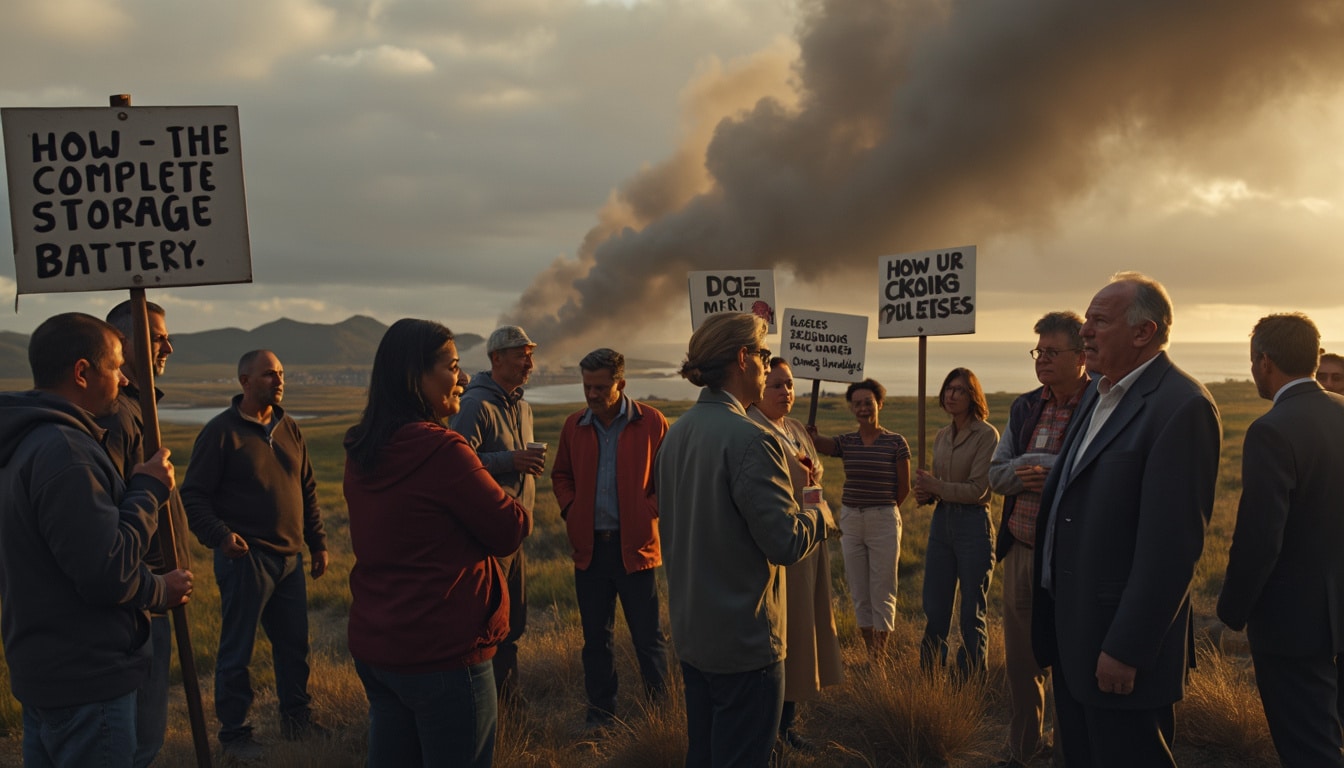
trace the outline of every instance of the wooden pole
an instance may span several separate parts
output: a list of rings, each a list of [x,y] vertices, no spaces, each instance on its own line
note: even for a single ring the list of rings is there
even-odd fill
[[[927,364],[927,336],[921,334],[918,338],[918,350],[917,417],[918,469],[928,469],[926,454],[926,386]]]
[[[130,340],[136,352],[134,371],[138,385],[143,427],[142,437],[145,457],[151,456],[159,450],[162,441],[157,414],[157,400],[154,382],[152,346],[150,335],[146,295],[144,288],[131,288],[130,292],[133,339]],[[170,610],[175,630],[179,660],[198,768],[211,768],[211,756],[198,679],[190,637],[190,629],[185,605],[178,605]],[[177,570],[178,565],[172,516],[166,504],[160,509],[157,537],[166,570]],[[109,97],[110,106],[130,106],[130,95],[120,94]]]
[[[815,426],[818,407],[819,394],[821,383],[820,379],[814,379],[812,384],[811,401],[809,411],[808,426]]]

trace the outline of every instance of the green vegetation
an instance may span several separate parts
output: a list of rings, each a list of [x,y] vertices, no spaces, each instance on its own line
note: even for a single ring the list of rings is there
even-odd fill
[[[838,541],[831,541],[836,621],[846,653],[848,681],[802,709],[801,729],[826,749],[815,755],[794,755],[790,764],[804,768],[830,766],[980,765],[999,753],[1007,718],[997,580],[991,594],[990,675],[982,684],[960,686],[920,676],[914,662],[923,619],[919,598],[930,511],[909,500],[905,507],[898,608],[903,621],[892,638],[889,658],[869,666],[856,636]],[[680,766],[684,752],[683,712],[678,688],[665,706],[645,706],[636,694],[638,674],[625,630],[618,627],[617,650],[623,684],[620,708],[628,719],[598,741],[583,733],[583,693],[578,622],[567,539],[547,477],[539,482],[535,532],[527,542],[531,615],[522,645],[522,676],[528,707],[502,714],[496,764],[508,768],[587,765],[620,766]],[[290,385],[286,404],[313,417],[302,422],[318,477],[332,557],[329,573],[309,586],[314,653],[312,690],[319,719],[336,731],[330,742],[294,745],[279,739],[268,644],[259,641],[252,666],[258,694],[252,715],[273,766],[363,766],[367,706],[346,649],[347,578],[353,562],[341,484],[343,462],[342,435],[358,416],[364,394],[358,388]],[[1212,613],[1226,561],[1239,490],[1241,440],[1248,423],[1267,409],[1247,382],[1212,385],[1224,419],[1223,455],[1215,513],[1193,589],[1201,639],[1200,656],[1187,699],[1179,708],[1178,760],[1185,764],[1275,765],[1241,636],[1222,632]],[[188,612],[212,745],[216,726],[212,712],[213,667],[219,632],[219,609],[209,553],[196,544],[193,563],[198,585]],[[168,741],[159,765],[194,765],[186,708],[176,687]],[[237,385],[169,385],[172,404],[224,405]],[[0,725],[9,735],[0,741],[0,765],[18,765],[19,709],[2,687]],[[892,397],[883,411],[883,424],[915,441],[915,398]],[[818,405],[818,426],[824,435],[852,429],[852,419],[841,397],[824,397]],[[188,462],[197,426],[165,425],[162,431],[181,479]],[[555,446],[563,419],[575,406],[536,406],[538,438]],[[826,459],[825,491],[837,506],[844,474],[838,460]],[[990,395],[991,421],[1002,426],[1012,395]],[[945,420],[933,401],[928,405],[928,441]],[[689,403],[658,403],[671,419],[683,412]],[[804,396],[794,413],[805,420],[809,403]]]

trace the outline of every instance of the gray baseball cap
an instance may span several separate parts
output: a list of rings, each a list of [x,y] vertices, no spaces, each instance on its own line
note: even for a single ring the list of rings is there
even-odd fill
[[[537,346],[520,326],[503,326],[492,332],[488,339],[486,349],[487,355],[500,350],[521,347],[533,347]]]

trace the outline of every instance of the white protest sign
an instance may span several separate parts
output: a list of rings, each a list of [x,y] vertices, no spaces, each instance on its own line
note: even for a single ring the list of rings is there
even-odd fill
[[[0,110],[5,147],[18,294],[251,282],[252,277],[237,107],[227,106],[177,107],[127,107],[46,109],[10,108]]]
[[[800,378],[838,382],[855,382],[864,380],[864,366],[868,321],[868,317],[835,313],[796,309],[785,309],[783,316],[780,356],[789,362],[795,377]]]
[[[976,246],[962,246],[879,258],[878,335],[879,339],[925,336],[967,334],[975,332],[975,288]]]
[[[692,328],[696,331],[709,315],[725,312],[737,312],[754,314],[767,321],[771,335],[776,332],[776,308],[773,270],[769,269],[751,270],[699,271],[688,273],[688,281]]]

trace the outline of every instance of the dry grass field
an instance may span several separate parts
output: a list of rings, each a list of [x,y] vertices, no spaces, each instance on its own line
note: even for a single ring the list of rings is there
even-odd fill
[[[790,754],[789,765],[802,767],[982,766],[999,757],[1007,718],[996,580],[991,595],[990,673],[984,682],[960,686],[918,674],[917,643],[924,624],[919,598],[930,508],[918,508],[911,499],[905,507],[899,595],[900,626],[882,663],[869,664],[860,650],[837,541],[831,541],[836,615],[847,664],[847,682],[800,710],[800,730],[823,749],[818,754]],[[645,706],[636,695],[638,675],[624,627],[618,628],[618,657],[623,685],[620,726],[597,740],[584,734],[579,631],[567,540],[547,478],[539,484],[535,531],[528,542],[530,625],[521,645],[522,682],[527,706],[501,714],[496,764],[504,768],[541,768],[579,766],[681,766],[684,749],[683,714],[678,690],[663,707]],[[267,642],[260,641],[252,667],[259,694],[252,714],[260,739],[268,745],[268,766],[362,766],[366,736],[366,702],[346,650],[347,575],[353,563],[340,482],[343,460],[339,439],[361,408],[363,393],[356,388],[290,385],[285,405],[309,417],[301,422],[315,463],[332,556],[328,575],[309,585],[313,662],[312,690],[317,716],[334,731],[330,740],[295,745],[280,740]],[[1242,440],[1247,424],[1267,408],[1247,382],[1211,385],[1224,419],[1224,442],[1216,508],[1193,589],[1201,648],[1186,700],[1178,707],[1178,760],[1183,766],[1276,765],[1241,636],[1223,632],[1212,617],[1235,518]],[[219,628],[218,599],[207,551],[196,545],[197,589],[188,613],[213,747],[212,675]],[[188,766],[195,764],[186,709],[178,686],[168,742],[157,765]],[[7,694],[7,671],[0,670],[0,765],[18,765],[19,708]],[[196,385],[178,384],[165,381],[173,404],[224,406],[236,387],[226,382]],[[915,440],[915,398],[892,398],[884,409],[883,424]],[[841,398],[828,397],[819,402],[818,425],[826,435],[850,428],[853,422]],[[197,427],[165,425],[164,438],[182,478]],[[568,406],[536,407],[538,439],[555,443]],[[827,497],[837,504],[844,474],[837,460],[827,459]],[[991,395],[991,422],[1002,426],[1012,395]],[[928,412],[929,436],[944,420],[934,404]],[[672,420],[690,403],[660,403]],[[794,414],[806,418],[806,397],[798,403]]]

